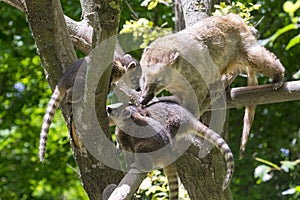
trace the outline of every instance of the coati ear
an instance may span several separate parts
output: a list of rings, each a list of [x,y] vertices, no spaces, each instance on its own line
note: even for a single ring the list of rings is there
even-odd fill
[[[171,65],[175,64],[180,55],[179,52],[175,51],[172,51],[169,56],[169,62]]]
[[[151,48],[149,47],[145,47],[143,51],[143,53],[145,53]]]
[[[256,38],[258,38],[258,30],[253,26],[248,26],[250,31],[253,37],[254,36]]]
[[[135,68],[137,65],[138,64],[134,61],[132,61],[128,64],[127,69],[128,70]]]
[[[126,58],[130,58],[129,59],[133,57],[129,54],[126,54],[122,57]]]

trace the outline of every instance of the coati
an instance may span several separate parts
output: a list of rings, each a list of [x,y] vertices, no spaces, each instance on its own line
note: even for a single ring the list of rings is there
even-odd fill
[[[174,164],[167,163],[177,154],[172,150],[176,149],[176,143],[182,138],[190,134],[195,134],[211,143],[221,151],[225,158],[227,169],[226,177],[223,183],[223,189],[227,188],[230,182],[234,168],[234,164],[233,155],[229,147],[223,139],[215,132],[204,125],[199,121],[186,109],[174,102],[165,100],[167,101],[159,101],[151,103],[142,108],[136,106],[123,104],[122,106],[116,107],[108,107],[107,110],[109,116],[122,131],[122,134],[132,134],[130,135],[118,135],[121,148],[135,153],[140,152],[145,153],[153,151],[157,151],[165,145],[168,145],[167,149],[163,149],[166,150],[149,155],[143,154],[139,157],[145,156],[146,157],[150,156],[155,167],[161,167],[165,168],[170,166],[174,166],[172,171],[173,175],[167,175],[173,178],[169,180],[170,188],[172,189],[176,188],[177,191],[172,193],[177,194],[178,192],[178,186],[174,187],[172,180],[176,180],[174,171],[176,169]]]
[[[170,191],[170,200],[178,199],[178,177],[175,163],[168,162],[172,155],[170,154],[172,141],[172,137],[169,130],[164,127],[159,122],[152,118],[145,120],[140,118],[140,113],[138,113],[138,109],[134,110],[136,112],[131,112],[130,108],[122,104],[117,107],[113,107],[110,105],[107,109],[108,114],[112,120],[116,123],[116,128],[115,135],[116,133],[117,144],[122,151],[128,168],[133,167],[143,171],[151,171],[155,167],[159,167],[163,168],[168,180]],[[164,147],[168,149],[165,151],[158,151]]]
[[[73,84],[74,86],[75,79],[80,79],[84,80],[84,77],[86,70],[87,63],[83,64],[84,62],[88,62],[89,57],[85,57],[76,61],[70,66],[66,70],[55,88],[55,89],[48,104],[44,118],[40,135],[39,154],[40,161],[43,162],[46,150],[46,145],[50,126],[55,113],[58,107],[61,103],[66,96],[66,102],[70,103],[74,103],[80,100],[82,94],[72,94]],[[115,57],[112,64],[112,69],[110,81],[110,87],[121,78],[126,71],[133,68],[138,65],[139,65],[138,61],[131,57],[131,56],[127,54],[122,57]],[[78,74],[79,68],[82,73]]]
[[[146,105],[153,97],[164,89],[168,90],[180,100],[181,104],[191,112],[198,118],[206,109],[208,105],[204,105],[204,99],[214,93],[212,85],[219,82],[224,83],[234,75],[242,72],[246,72],[248,76],[248,85],[257,85],[256,73],[260,73],[273,78],[273,88],[278,89],[283,85],[285,69],[275,55],[267,50],[263,47],[258,45],[252,30],[238,15],[233,14],[229,14],[224,16],[214,16],[203,19],[187,29],[157,39],[144,49],[140,63],[142,70],[142,75],[140,83],[142,93],[140,99],[141,104]],[[246,107],[242,140],[240,150],[240,155],[243,155],[255,111],[255,105],[250,105]],[[222,90],[222,86],[215,90]],[[196,108],[198,104],[200,109]]]

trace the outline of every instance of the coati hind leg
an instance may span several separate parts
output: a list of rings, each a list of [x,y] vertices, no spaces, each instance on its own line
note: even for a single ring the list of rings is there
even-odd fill
[[[259,73],[271,77],[273,80],[272,84],[275,91],[282,86],[284,82],[284,75],[285,69],[275,55],[263,47],[257,45],[247,48],[246,55],[246,62],[248,66],[247,68],[248,80],[248,84],[249,86],[258,84],[256,74]],[[243,132],[242,134],[240,150],[240,158],[244,158],[243,157],[245,150],[245,146],[247,142],[251,127],[254,117],[256,105],[250,105],[246,106],[244,118]]]
[[[255,113],[256,106],[254,105],[248,105],[247,107],[246,105],[245,112],[243,122],[243,130],[241,139],[240,152],[240,158],[241,160],[244,156],[245,148],[250,132],[250,131],[253,121]],[[249,69],[247,71],[248,76],[248,80],[247,81],[249,86],[257,85],[258,83],[256,75],[257,74]]]

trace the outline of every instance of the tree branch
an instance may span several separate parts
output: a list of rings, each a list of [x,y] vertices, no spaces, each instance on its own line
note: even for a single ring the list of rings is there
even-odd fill
[[[84,19],[79,22],[75,21],[67,16],[65,14],[65,18],[69,33],[74,46],[87,55],[91,50],[92,48],[92,44],[93,28],[91,25],[91,21],[87,19]],[[124,54],[124,53],[117,39],[114,55],[116,57],[118,57]]]
[[[47,73],[47,78],[51,88],[54,88],[61,76],[64,70],[77,59],[77,57],[71,41],[69,35],[62,10],[61,6],[60,1],[56,0],[24,0],[25,14],[33,35],[43,67],[44,67]]]
[[[271,84],[252,86],[233,88],[229,89],[226,93],[226,109],[230,108],[243,107],[249,105],[258,105],[276,103],[291,101],[300,100],[300,81],[292,81],[290,82],[286,82],[283,87],[277,90],[273,90]],[[213,109],[209,110],[225,109],[222,107],[222,103],[216,103]],[[206,100],[210,101],[209,99]]]
[[[210,13],[209,9],[211,4],[211,0],[181,0],[182,4],[182,8],[184,16],[185,22],[185,23],[187,27],[192,25],[204,18],[208,17]]]
[[[181,0],[175,0],[174,4],[175,20],[175,32],[177,32],[184,29],[185,27],[184,15],[183,12],[181,4]]]
[[[182,5],[183,14],[184,16],[185,24],[187,27],[192,25],[204,18],[205,18],[211,15],[213,11],[214,7],[214,5],[221,2],[225,2],[230,3],[230,0],[180,0]]]
[[[134,193],[139,187],[141,183],[147,174],[148,173],[143,173],[139,171],[136,169],[130,169],[126,175],[119,184],[114,190],[109,197],[108,200],[121,200],[130,199]]]
[[[24,12],[25,10],[24,4],[23,4],[21,0],[1,0],[4,2],[20,10]]]
[[[90,51],[92,46],[92,39],[93,31],[93,27],[90,25],[89,20],[83,19],[82,21],[78,22],[73,20],[67,16],[65,16],[66,23],[70,34],[71,39],[75,47],[77,48],[85,54],[87,55]]]

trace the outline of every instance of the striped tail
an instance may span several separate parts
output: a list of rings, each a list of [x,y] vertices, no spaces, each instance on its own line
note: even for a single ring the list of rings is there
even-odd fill
[[[177,164],[173,163],[169,165],[165,167],[164,166],[164,171],[167,176],[168,181],[169,185],[170,195],[169,199],[172,200],[178,200],[178,179],[176,165]]]
[[[47,107],[46,113],[45,113],[41,131],[40,135],[39,154],[40,161],[43,162],[46,151],[46,144],[47,142],[49,129],[56,111],[62,100],[65,93],[60,91],[57,86],[56,87],[53,94],[52,94],[51,98]]]
[[[207,140],[216,146],[221,152],[224,156],[226,162],[227,168],[226,178],[224,179],[223,186],[223,190],[224,190],[228,187],[230,182],[233,175],[234,167],[234,160],[233,155],[230,148],[221,136],[212,130],[210,129],[200,122],[198,124],[197,131],[198,129],[197,135]]]

